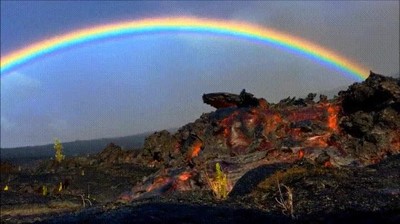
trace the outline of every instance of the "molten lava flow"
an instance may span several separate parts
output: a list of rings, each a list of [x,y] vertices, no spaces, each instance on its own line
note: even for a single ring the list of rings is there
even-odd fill
[[[182,173],[178,176],[178,178],[179,180],[184,181],[188,180],[191,176],[191,173],[189,172],[184,172]]]
[[[304,150],[299,150],[298,153],[298,158],[301,159],[303,158],[305,154]]]
[[[223,135],[226,140],[230,135],[230,130],[233,122],[236,118],[236,116],[238,113],[238,111],[236,111],[220,121],[220,124],[223,129]]]
[[[319,136],[316,136],[310,137],[305,141],[305,145],[309,147],[317,147],[324,148],[328,146],[327,140],[328,136],[329,135],[323,135]]]
[[[228,144],[232,149],[233,152],[237,154],[241,154],[242,152],[246,150],[246,148],[250,145],[251,141],[243,132],[242,129],[242,123],[240,122],[236,122],[232,125],[231,130],[231,134],[228,139]]]
[[[202,144],[202,142],[198,141],[196,141],[192,147],[190,158],[193,158],[198,156],[201,150]]]
[[[270,114],[272,115],[266,114],[266,116],[264,118],[264,125],[265,123],[264,130],[264,134],[265,136],[272,132],[274,132],[277,128],[280,123],[282,123],[282,118],[279,114],[275,113],[276,114]]]
[[[303,132],[301,129],[302,128],[287,128],[286,131],[291,137],[294,141],[301,141],[305,138],[302,136]]]
[[[166,177],[160,176],[161,177],[157,177],[150,186],[147,187],[146,192],[149,192],[153,190],[161,187],[166,185],[167,183],[171,182],[171,178],[170,177]]]
[[[329,105],[327,110],[328,114],[328,127],[334,131],[336,132],[338,129],[338,115],[339,107],[335,106]]]
[[[324,167],[332,167],[333,166],[331,162],[330,161],[327,161],[324,163]]]
[[[261,116],[260,109],[251,108],[248,112],[242,114],[241,118],[241,122],[242,122],[245,129],[250,130],[254,130],[255,127],[260,123],[259,120]]]

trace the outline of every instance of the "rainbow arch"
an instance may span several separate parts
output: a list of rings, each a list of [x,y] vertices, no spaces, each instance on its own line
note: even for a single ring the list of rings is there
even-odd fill
[[[110,38],[118,36],[145,33],[176,32],[183,32],[206,33],[245,39],[268,45],[274,45],[299,54],[318,62],[334,68],[340,71],[345,75],[350,77],[358,81],[366,79],[369,73],[367,69],[336,53],[328,49],[298,37],[280,32],[272,29],[241,22],[209,19],[205,18],[185,17],[163,17],[161,18],[153,18],[114,23],[81,29],[38,42],[4,56],[1,57],[1,74],[7,73],[19,66],[46,55],[69,47],[92,41]]]

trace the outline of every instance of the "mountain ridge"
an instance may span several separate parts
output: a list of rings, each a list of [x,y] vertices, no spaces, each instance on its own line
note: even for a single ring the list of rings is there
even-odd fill
[[[77,140],[69,142],[62,142],[63,147],[63,151],[66,156],[79,156],[96,153],[100,152],[103,149],[110,143],[112,142],[120,146],[125,149],[137,149],[143,147],[144,141],[147,136],[155,132],[153,131],[149,132],[146,132],[133,135],[118,137],[102,138],[86,140]],[[17,147],[7,148],[0,148],[1,159],[28,158],[37,158],[50,157],[54,156],[53,144],[44,144],[46,145],[28,146]],[[167,131],[173,132],[177,130],[176,128],[171,128]]]

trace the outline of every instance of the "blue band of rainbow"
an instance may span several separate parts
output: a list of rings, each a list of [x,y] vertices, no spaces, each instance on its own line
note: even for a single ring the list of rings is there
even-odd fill
[[[28,63],[33,60],[63,49],[93,41],[111,38],[126,35],[130,35],[152,33],[175,32],[205,33],[209,34],[226,36],[254,41],[262,44],[276,46],[309,58],[321,64],[324,64],[337,70],[357,81],[363,80],[367,78],[369,73],[367,69],[332,51],[300,38],[270,29],[245,23],[229,21],[217,20],[189,17],[165,17],[163,18],[155,18],[116,23],[104,25],[78,30],[33,44],[27,47],[8,54],[1,58],[1,75],[6,74],[21,65]]]

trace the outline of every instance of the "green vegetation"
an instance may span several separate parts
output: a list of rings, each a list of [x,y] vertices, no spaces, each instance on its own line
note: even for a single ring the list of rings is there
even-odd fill
[[[55,139],[54,147],[55,153],[55,160],[60,163],[65,157],[65,155],[63,155],[63,151],[62,153],[63,147],[59,139]]]
[[[48,189],[46,185],[43,185],[42,188],[42,195],[45,196],[48,194]]]
[[[207,175],[207,179],[209,186],[213,192],[215,197],[218,199],[226,199],[228,195],[229,191],[229,186],[227,176],[222,170],[219,163],[216,163],[215,168],[216,172],[215,177],[212,181]]]

